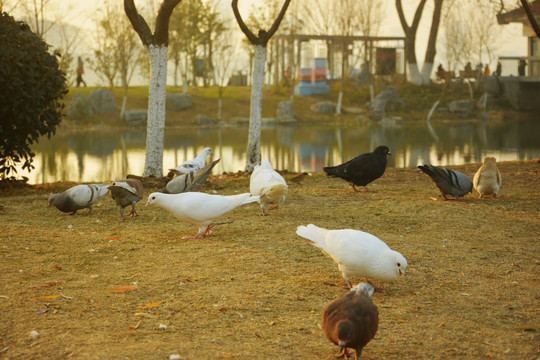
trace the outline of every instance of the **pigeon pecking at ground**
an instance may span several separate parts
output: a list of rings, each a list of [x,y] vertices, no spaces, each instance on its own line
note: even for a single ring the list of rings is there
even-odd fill
[[[338,356],[347,359],[349,356],[347,348],[351,348],[355,350],[355,360],[360,357],[363,349],[367,344],[375,335],[378,329],[379,313],[377,308],[370,297],[374,291],[374,287],[368,284],[360,283],[351,289],[349,293],[338,298],[330,302],[326,307],[323,313],[323,320],[322,327],[325,334],[328,339],[340,347],[341,354]]]
[[[288,190],[288,185],[282,176],[274,170],[272,166],[268,160],[263,160],[261,164],[256,166],[250,178],[250,191],[253,196],[259,196],[259,201],[262,211],[262,215],[270,215],[268,212],[268,204],[275,204],[275,206],[269,209],[279,208],[285,200]]]
[[[453,195],[457,200],[462,201],[461,197],[472,191],[473,184],[468,176],[458,171],[449,169],[444,169],[429,165],[417,166],[420,170],[428,175],[438,188],[445,200],[449,200],[446,195]]]
[[[486,157],[483,162],[481,166],[474,176],[473,180],[473,184],[474,188],[479,194],[479,198],[482,198],[487,195],[491,195],[496,199],[502,183],[502,178],[499,170],[497,166],[496,159],[495,157]]]
[[[202,151],[198,156],[191,160],[186,161],[180,165],[176,167],[168,170],[178,175],[184,174],[201,169],[205,166],[207,157],[212,154],[211,148],[207,147],[202,150]]]
[[[365,232],[351,229],[329,230],[310,224],[306,226],[298,226],[296,234],[311,241],[313,245],[319,248],[336,262],[349,288],[352,288],[348,276],[356,275],[377,280],[390,281],[398,279],[405,274],[407,263],[406,259],[399,253],[389,248],[387,244],[375,236]]]
[[[128,216],[133,216],[138,214],[135,208],[136,203],[140,201],[142,198],[144,190],[142,182],[140,180],[131,178],[131,179],[120,180],[113,182],[113,184],[109,186],[110,192],[111,190],[111,195],[118,207],[122,220],[126,220],[123,213],[124,208],[130,205],[132,208]]]
[[[323,171],[327,173],[328,176],[341,178],[347,181],[351,184],[354,191],[358,192],[355,186],[365,186],[365,191],[369,191],[367,185],[380,177],[384,174],[387,164],[387,155],[391,155],[388,146],[378,146],[373,152],[360,155],[340,165],[329,167],[323,167]]]
[[[220,217],[236,208],[236,207],[258,201],[258,196],[253,196],[249,193],[228,196],[214,195],[198,192],[189,192],[178,194],[167,194],[156,192],[149,195],[146,206],[154,203],[158,206],[168,211],[179,220],[195,225],[199,227],[199,232],[194,236],[187,239],[196,239],[208,235],[216,220]]]
[[[190,172],[176,177],[167,183],[165,188],[158,191],[163,193],[174,194],[197,191],[204,185],[213,168],[220,160],[219,158],[211,163],[200,169],[196,170]]]
[[[74,215],[79,209],[89,208],[88,216],[92,213],[93,208],[92,206],[97,200],[108,192],[108,185],[104,184],[90,184],[88,185],[77,185],[61,193],[51,195],[48,200],[48,206],[54,206],[59,210],[66,213],[70,213],[70,215]]]

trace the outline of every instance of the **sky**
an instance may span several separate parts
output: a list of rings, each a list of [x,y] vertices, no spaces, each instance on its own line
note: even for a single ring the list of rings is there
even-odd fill
[[[92,35],[91,34],[96,25],[94,19],[99,7],[103,4],[104,0],[89,1],[85,0],[48,0],[55,5],[50,15],[63,14],[64,21],[78,27],[82,28],[86,34],[79,37],[88,39],[77,47],[75,56],[89,56],[93,52],[90,48]],[[501,27],[501,35],[494,47],[495,54],[499,56],[525,56],[527,52],[527,45],[526,40],[522,35],[522,24],[509,24]],[[380,32],[380,36],[404,36],[395,8],[395,2],[391,0],[386,0],[384,13],[385,19]],[[417,35],[416,52],[420,67],[425,54],[431,21],[431,8],[427,5],[424,11]],[[245,19],[253,4],[259,4],[262,0],[239,0],[239,8]],[[418,1],[403,0],[404,9],[409,23]],[[224,11],[230,12],[232,18],[232,12],[229,0],[221,0]],[[91,71],[87,71],[89,85],[94,85],[97,80],[91,73]],[[148,0],[134,0],[138,8],[148,3]],[[22,16],[21,6],[12,13],[16,16]],[[444,39],[444,30],[440,28],[438,40]],[[441,53],[439,49],[436,63],[442,62]],[[133,80],[134,85],[145,79],[139,79],[139,81]],[[34,0],[21,0],[32,4]],[[246,64],[239,64],[240,67],[247,68]],[[161,1],[154,0],[155,5]],[[238,37],[242,35],[238,29]],[[247,63],[247,57],[242,62]]]

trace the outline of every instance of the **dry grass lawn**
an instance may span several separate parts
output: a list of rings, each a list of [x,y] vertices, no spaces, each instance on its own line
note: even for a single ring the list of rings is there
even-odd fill
[[[313,223],[326,228],[354,228],[373,233],[407,258],[409,265],[406,276],[396,283],[377,283],[387,291],[372,295],[381,315],[378,333],[363,351],[364,359],[537,359],[540,355],[540,270],[540,165],[537,161],[500,163],[503,181],[500,200],[482,200],[468,194],[465,202],[442,201],[428,177],[415,169],[392,169],[370,186],[376,193],[353,193],[345,182],[316,173],[299,184],[291,184],[286,206],[263,218],[257,204],[244,205],[220,219],[211,236],[197,240],[182,240],[182,236],[195,234],[197,229],[155,206],[145,207],[146,197],[156,189],[147,188],[138,208],[140,216],[123,221],[109,195],[99,201],[89,217],[86,209],[71,217],[45,205],[49,192],[65,188],[73,184],[57,184],[0,190],[0,359],[166,359],[173,353],[184,359],[334,359],[339,350],[326,339],[321,329],[321,313],[328,302],[345,293],[344,282],[333,261],[294,233],[298,225]],[[248,191],[250,179],[215,176],[205,190],[227,195]],[[453,167],[473,176],[479,164]],[[137,286],[136,290],[114,293],[109,290],[121,286]],[[29,336],[34,329],[40,337]]]

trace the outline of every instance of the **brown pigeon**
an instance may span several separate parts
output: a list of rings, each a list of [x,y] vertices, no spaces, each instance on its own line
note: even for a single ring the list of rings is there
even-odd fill
[[[391,155],[388,146],[378,146],[373,152],[360,155],[342,164],[331,167],[323,167],[323,171],[327,173],[328,176],[341,178],[349,182],[356,193],[358,191],[355,186],[364,186],[367,193],[367,185],[380,177],[384,174],[387,164],[387,155]]]
[[[352,288],[349,293],[338,298],[329,303],[324,310],[322,327],[327,338],[335,344],[339,346],[341,352],[339,356],[349,359],[348,348],[354,349],[356,353],[353,359],[358,359],[361,355],[363,348],[376,334],[378,327],[379,315],[378,310],[370,298],[374,290],[372,285],[361,283]]]
[[[495,157],[486,157],[484,160],[482,165],[476,173],[473,179],[473,184],[475,189],[479,194],[479,198],[482,198],[487,195],[491,195],[496,199],[502,183],[502,178],[497,166]]]
[[[111,192],[111,196],[116,203],[120,212],[122,220],[126,220],[123,213],[124,208],[130,205],[132,208],[128,216],[131,215],[131,216],[138,215],[135,209],[135,204],[141,200],[144,191],[142,182],[140,180],[131,178],[131,179],[120,180],[113,182],[114,183],[108,187]]]
[[[51,195],[48,200],[48,206],[54,206],[59,210],[66,213],[70,213],[70,215],[74,215],[79,209],[89,208],[88,216],[92,213],[92,206],[97,200],[108,192],[108,185],[100,184],[89,184],[87,185],[77,185],[61,193]]]

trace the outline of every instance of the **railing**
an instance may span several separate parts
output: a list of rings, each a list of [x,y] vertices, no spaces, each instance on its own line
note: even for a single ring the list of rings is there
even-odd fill
[[[499,57],[499,61],[501,64],[501,72],[500,76],[517,76],[536,77],[540,77],[540,57],[536,56],[537,57]]]

